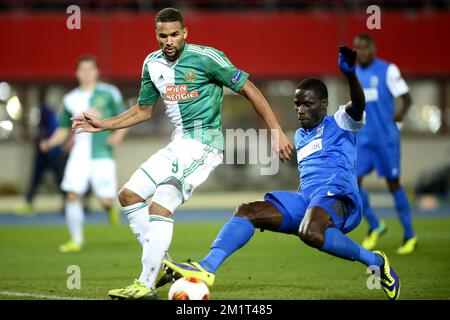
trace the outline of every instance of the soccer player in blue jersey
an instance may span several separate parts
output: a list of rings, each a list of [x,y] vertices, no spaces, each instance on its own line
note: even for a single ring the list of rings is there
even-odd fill
[[[362,186],[363,178],[375,169],[380,177],[385,177],[390,192],[393,196],[396,210],[404,230],[404,243],[397,249],[397,254],[407,254],[414,251],[417,241],[417,237],[413,229],[411,213],[407,196],[400,182],[400,133],[395,122],[401,122],[412,103],[408,87],[396,65],[375,57],[376,53],[376,46],[372,36],[365,34],[359,34],[354,40],[354,46],[358,56],[359,64],[356,68],[356,74],[363,88],[366,101],[366,107],[367,123],[359,132],[357,148],[357,173],[358,183],[363,204],[363,214],[369,222],[369,233],[361,245],[370,251],[376,246],[380,236],[386,232],[386,224],[378,219],[370,205],[368,193]],[[397,97],[401,98],[403,104],[396,112],[394,102]]]
[[[246,244],[254,234],[255,228],[296,235],[309,246],[342,259],[360,262],[367,266],[378,266],[380,270],[380,279],[384,290],[390,299],[398,299],[400,292],[400,280],[390,265],[386,255],[379,251],[372,252],[364,248],[345,235],[360,223],[362,206],[357,183],[355,166],[357,152],[356,148],[357,132],[364,124],[364,115],[365,101],[364,94],[355,72],[356,52],[346,47],[341,47],[339,54],[339,66],[349,83],[351,101],[342,107],[332,116],[327,116],[328,94],[325,84],[317,79],[309,78],[302,81],[295,92],[294,104],[301,127],[296,131],[295,140],[301,188],[298,192],[276,191],[267,193],[263,200],[240,205],[236,210],[233,217],[223,227],[213,243],[210,251],[204,259],[196,262],[177,263],[168,259],[163,260],[167,273],[176,278],[183,276],[199,278],[210,286],[214,283],[216,271],[226,258]]]

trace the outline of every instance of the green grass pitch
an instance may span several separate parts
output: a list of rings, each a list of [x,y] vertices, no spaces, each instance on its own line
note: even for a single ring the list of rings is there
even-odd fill
[[[49,296],[106,299],[108,290],[126,286],[139,276],[141,248],[126,224],[114,228],[107,225],[93,224],[87,226],[85,231],[87,244],[81,253],[62,254],[57,251],[57,246],[67,239],[67,232],[64,226],[13,226],[0,228],[0,299],[33,299],[28,296],[15,297],[10,294],[32,294]],[[228,259],[218,271],[215,285],[210,288],[213,299],[387,299],[382,289],[369,290],[366,285],[369,275],[362,264],[338,259],[306,246],[297,237],[256,230],[253,239],[243,248]],[[414,223],[419,236],[419,244],[415,253],[404,257],[394,254],[402,236],[399,222],[395,219],[387,219],[389,230],[381,240],[379,248],[386,252],[402,281],[401,299],[450,299],[450,217],[432,218],[416,218]],[[175,224],[173,241],[169,252],[173,259],[179,261],[189,258],[196,259],[204,256],[223,223],[182,222]],[[66,282],[69,275],[66,271],[69,265],[78,265],[81,270],[81,289],[67,289]],[[362,224],[349,235],[360,242],[366,232],[366,225]],[[169,284],[158,290],[161,298],[166,300]]]

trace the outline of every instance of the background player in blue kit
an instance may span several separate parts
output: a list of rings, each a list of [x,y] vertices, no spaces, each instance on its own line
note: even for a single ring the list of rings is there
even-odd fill
[[[360,262],[368,266],[379,266],[381,283],[389,299],[398,299],[400,292],[400,280],[390,265],[385,254],[378,251],[372,252],[364,248],[345,235],[352,230],[360,223],[362,206],[357,183],[355,166],[356,162],[356,144],[357,132],[364,124],[364,115],[365,101],[364,94],[355,72],[356,52],[346,47],[340,47],[339,66],[349,84],[351,100],[346,106],[340,106],[334,116],[327,116],[328,92],[324,83],[317,79],[309,78],[302,81],[295,92],[295,107],[301,127],[296,131],[295,142],[301,185],[299,192],[277,191],[267,193],[262,201],[257,201],[239,206],[232,217],[223,227],[217,236],[207,256],[198,262],[177,263],[167,259],[163,262],[166,267],[166,274],[171,274],[176,278],[182,276],[198,278],[211,286],[214,282],[216,271],[226,258],[246,244],[254,234],[255,228],[296,235],[308,245],[339,258]]]
[[[360,65],[356,67],[356,73],[364,91],[366,102],[367,123],[359,132],[358,141],[357,174],[363,206],[363,215],[367,218],[369,225],[369,233],[361,245],[367,249],[372,250],[376,245],[380,236],[386,232],[386,224],[378,219],[370,205],[368,193],[362,186],[363,177],[369,174],[376,168],[378,175],[385,178],[390,192],[393,196],[396,210],[404,230],[404,243],[397,249],[397,254],[407,254],[414,251],[417,241],[417,237],[413,229],[411,213],[407,196],[400,182],[400,133],[395,122],[401,122],[412,103],[408,87],[396,65],[375,57],[376,53],[376,46],[372,36],[365,34],[360,34],[354,38],[354,45]],[[396,112],[395,108],[395,101],[396,97],[401,97],[402,105]]]

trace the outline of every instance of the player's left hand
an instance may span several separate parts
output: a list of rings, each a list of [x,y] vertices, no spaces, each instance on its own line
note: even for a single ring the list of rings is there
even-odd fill
[[[351,49],[346,46],[341,45],[340,47],[339,45],[339,52],[338,63],[340,70],[344,73],[350,73],[355,72],[356,68],[356,63],[355,63],[357,55],[355,51]]]

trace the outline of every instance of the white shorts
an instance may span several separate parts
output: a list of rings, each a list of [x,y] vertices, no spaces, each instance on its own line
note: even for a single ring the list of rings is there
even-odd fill
[[[178,206],[188,200],[191,196],[194,190],[205,181],[210,174],[223,160],[223,154],[219,150],[193,139],[176,139],[160,150],[153,155],[136,170],[124,187],[132,191],[144,199],[147,199],[155,195],[152,200],[164,207],[173,213]],[[165,192],[157,192],[157,188],[167,190],[167,186],[174,186],[178,191],[170,196],[162,194]]]
[[[65,192],[72,192],[79,195],[84,195],[87,191],[90,183],[96,196],[101,199],[115,199],[117,196],[117,188],[116,165],[114,160],[110,158],[92,159],[87,159],[80,157],[72,156],[72,152],[67,162],[61,187]]]

